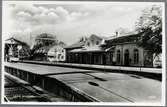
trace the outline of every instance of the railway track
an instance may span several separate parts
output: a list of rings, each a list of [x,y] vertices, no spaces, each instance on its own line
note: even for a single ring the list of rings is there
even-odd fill
[[[48,92],[36,86],[32,86],[32,85],[22,80],[7,73],[5,75],[5,90],[4,101],[7,102],[60,102],[65,101],[69,102],[69,101],[61,97],[54,94]]]

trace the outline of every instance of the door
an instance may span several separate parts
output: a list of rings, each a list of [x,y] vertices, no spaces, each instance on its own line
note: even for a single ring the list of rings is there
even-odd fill
[[[102,64],[105,65],[106,65],[106,54],[104,52],[102,55]]]
[[[129,50],[125,50],[124,57],[124,64],[125,66],[129,66]]]

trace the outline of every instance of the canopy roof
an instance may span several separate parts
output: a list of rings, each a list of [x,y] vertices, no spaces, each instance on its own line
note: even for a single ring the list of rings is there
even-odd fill
[[[78,49],[74,49],[69,52],[74,53],[88,52],[105,52],[105,50],[104,50],[100,47],[96,47],[86,48],[85,47]]]
[[[69,49],[83,48],[81,47],[84,46],[85,42],[86,41],[81,41],[83,42],[78,42],[64,48]]]
[[[43,54],[48,53],[48,52],[52,46],[45,46],[43,47],[42,47],[36,50],[35,53],[39,53]]]

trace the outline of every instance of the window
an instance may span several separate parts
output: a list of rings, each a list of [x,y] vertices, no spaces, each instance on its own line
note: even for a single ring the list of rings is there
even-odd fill
[[[54,58],[54,56],[48,56],[48,58]]]
[[[138,49],[134,49],[134,64],[138,64],[139,60],[139,53]]]
[[[64,56],[61,56],[61,59],[64,59]]]
[[[120,63],[120,50],[117,50],[117,63]]]
[[[90,43],[88,41],[87,46],[90,46]]]
[[[62,54],[58,54],[58,59],[60,59],[61,55]]]
[[[96,41],[96,45],[99,45],[99,41]]]

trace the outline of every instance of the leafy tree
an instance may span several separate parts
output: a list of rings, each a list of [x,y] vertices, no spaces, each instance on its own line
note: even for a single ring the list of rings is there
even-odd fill
[[[63,47],[67,46],[66,45],[63,41],[59,41],[58,44],[59,45]]]
[[[35,43],[32,49],[31,53],[32,55],[35,51],[36,50],[44,46],[48,46],[56,44],[58,44],[58,42],[56,38],[56,37],[53,36],[53,35],[45,33],[41,33],[43,34],[38,35],[35,40]]]
[[[147,50],[149,50],[152,54],[156,54],[157,55],[162,52],[162,7],[160,6],[154,5],[150,7],[143,10],[142,14],[136,23],[136,32],[137,30],[140,34],[141,32],[141,36],[138,41],[138,45],[146,49]]]

